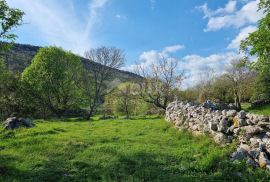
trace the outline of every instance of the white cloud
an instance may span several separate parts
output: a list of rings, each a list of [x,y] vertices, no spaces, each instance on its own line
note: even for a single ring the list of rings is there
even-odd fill
[[[184,70],[186,74],[186,79],[184,80],[183,87],[186,88],[191,87],[199,83],[200,79],[205,79],[201,77],[211,70],[213,70],[215,74],[215,75],[219,75],[223,73],[225,73],[226,67],[226,65],[228,65],[232,59],[239,58],[242,56],[233,52],[225,52],[227,53],[213,54],[205,57],[198,55],[188,55],[182,58],[180,62],[179,63],[179,68],[180,70]]]
[[[164,48],[163,52],[166,53],[170,53],[178,51],[183,49],[186,47],[183,45],[171,45],[173,46],[168,46]]]
[[[120,20],[126,20],[128,18],[124,15],[116,14],[115,17],[116,18]]]
[[[204,18],[209,18],[215,15],[222,14],[231,13],[235,12],[237,3],[237,1],[233,0],[229,0],[227,4],[226,4],[224,8],[219,8],[216,10],[212,10],[208,8],[208,4],[206,3],[201,6],[197,7],[197,8],[202,10],[204,14]]]
[[[26,22],[25,27],[31,27],[32,32],[37,32],[41,39],[50,45],[55,45],[60,46],[66,49],[82,55],[85,50],[93,46],[94,39],[91,37],[91,33],[94,27],[93,25],[97,23],[98,15],[98,10],[102,8],[106,4],[107,0],[93,0],[89,2],[89,14],[86,21],[81,19],[83,18],[77,16],[77,12],[75,12],[72,1],[67,1],[41,0],[7,0],[9,5],[23,10],[26,14],[24,18],[24,22]]]
[[[238,28],[242,27],[246,25],[253,24],[257,23],[258,20],[262,18],[263,14],[262,11],[257,12],[259,0],[253,0],[246,2],[246,3],[240,10],[236,11],[236,1],[229,1],[225,7],[226,8],[220,8],[216,10],[210,10],[207,5],[208,4],[205,4],[199,7],[204,13],[204,18],[209,18],[208,22],[207,27],[204,31],[216,31],[225,28],[231,27]]]
[[[241,41],[248,37],[249,34],[257,30],[257,27],[255,26],[248,26],[240,30],[239,34],[235,37],[228,46],[229,49],[236,49],[238,50],[240,46]]]
[[[145,68],[149,68],[150,65],[154,63],[160,58],[164,57],[167,59],[171,59],[178,60],[178,72],[184,71],[186,78],[183,83],[182,87],[185,88],[191,87],[199,83],[203,75],[210,70],[214,71],[216,75],[221,75],[219,74],[225,73],[226,67],[232,59],[239,58],[242,56],[233,51],[224,53],[214,54],[207,56],[202,56],[195,54],[188,55],[181,58],[180,59],[172,57],[170,54],[172,52],[165,52],[166,48],[174,46],[169,46],[160,51],[152,50],[143,52],[139,57],[139,65]],[[136,68],[136,65],[131,65],[122,69],[132,71]],[[177,49],[168,49],[171,50],[180,50],[180,45]]]
[[[156,5],[156,0],[150,0],[151,9],[154,10]]]
[[[144,51],[139,57],[138,63],[136,64],[130,65],[126,67],[123,67],[122,69],[130,71],[134,71],[135,67],[136,68],[138,64],[139,65],[142,67],[147,68],[157,61],[162,58],[171,59],[175,59],[169,55],[171,54],[169,53],[173,53],[177,51],[181,50],[185,48],[185,46],[183,45],[178,44],[178,45],[167,46],[162,49],[162,51],[152,50],[148,51]]]

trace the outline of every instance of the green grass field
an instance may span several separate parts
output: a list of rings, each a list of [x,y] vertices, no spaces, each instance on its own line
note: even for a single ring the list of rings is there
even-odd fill
[[[251,104],[249,103],[243,103],[242,105],[242,109],[243,109],[248,112],[256,114],[265,115],[270,116],[270,105],[260,106],[262,107],[251,108]]]
[[[162,119],[146,118],[147,119],[125,120],[98,120],[89,122],[83,121],[37,121],[35,128],[26,129],[24,128],[14,131],[2,131],[0,135],[0,181],[48,181],[52,182],[57,181],[219,181],[239,181],[243,180],[256,181],[268,181],[270,178],[266,171],[258,169],[254,170],[242,163],[233,163],[228,160],[228,156],[234,147],[228,147],[222,148],[212,143],[212,140],[208,136],[193,137],[190,133],[180,132]]]

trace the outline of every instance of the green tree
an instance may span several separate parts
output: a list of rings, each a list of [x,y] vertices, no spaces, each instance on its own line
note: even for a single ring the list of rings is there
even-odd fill
[[[110,100],[107,100],[111,105],[113,112],[116,113],[125,114],[125,115],[127,119],[133,114],[136,106],[136,95],[134,87],[134,84],[130,83],[124,83],[122,84],[121,84],[110,93],[109,97],[106,98]],[[111,100],[108,98],[112,98]]]
[[[17,98],[18,92],[17,88],[18,84],[18,80],[16,76],[11,73],[6,67],[3,60],[0,59],[0,120],[4,119],[14,112],[17,111],[18,113],[18,103]],[[0,0],[0,52],[1,52],[8,49],[12,45],[11,43],[15,40],[16,36],[14,33],[11,33],[12,29],[16,27],[21,24],[24,13],[20,10],[18,9],[10,8],[7,4],[5,0]]]
[[[142,99],[141,99],[139,94],[138,91],[138,85],[134,83],[126,82],[128,83],[123,83],[119,85],[108,94],[105,97],[105,102],[103,106],[105,112],[109,114],[118,114],[125,115],[127,119],[131,117],[129,116],[135,115],[146,114],[150,109],[150,104],[149,104]]]
[[[16,100],[17,80],[13,74],[7,69],[3,61],[0,60],[0,120],[2,120],[4,119],[17,110]]]
[[[257,56],[258,58],[257,62],[256,62],[252,64],[252,68],[256,70],[258,74],[256,85],[256,89],[254,97],[254,99],[270,99],[270,53],[269,55],[270,49],[270,30],[269,32],[270,24],[270,1],[268,0],[261,0],[259,4],[259,10],[260,10],[264,11],[265,15],[259,22],[258,29],[258,30],[250,34],[249,35],[246,39],[242,41],[241,46],[241,50],[252,56]]]
[[[2,51],[9,47],[12,44],[8,44],[4,42],[12,42],[15,40],[16,36],[14,33],[11,33],[11,30],[16,27],[20,25],[22,22],[22,18],[24,14],[21,10],[12,8],[10,8],[7,4],[5,0],[0,0],[0,51]]]
[[[48,109],[59,117],[61,117],[65,112],[67,110],[80,104],[81,94],[81,85],[82,65],[79,57],[58,47],[46,47],[41,49],[40,49],[32,61],[32,64],[23,71],[21,80],[22,82],[24,92],[27,97],[31,102],[36,101],[35,105],[41,105],[44,109]]]

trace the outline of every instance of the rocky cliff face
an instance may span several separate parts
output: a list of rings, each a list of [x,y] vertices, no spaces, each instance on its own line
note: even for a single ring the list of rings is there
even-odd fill
[[[237,149],[231,156],[231,160],[245,160],[254,167],[270,168],[270,117],[247,113],[244,111],[237,112],[236,110],[217,110],[210,107],[201,106],[190,103],[186,103],[176,101],[169,104],[166,110],[166,120],[174,124],[178,128],[192,131],[195,134],[208,134],[212,136],[215,142],[223,146],[228,145],[234,141],[238,143]]]

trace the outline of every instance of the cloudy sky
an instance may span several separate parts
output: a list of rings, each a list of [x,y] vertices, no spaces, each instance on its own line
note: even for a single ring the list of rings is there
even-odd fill
[[[188,87],[194,85],[199,80],[202,73],[210,69],[220,73],[224,72],[227,63],[232,59],[239,56],[239,42],[251,32],[255,31],[257,26],[257,21],[264,15],[257,11],[258,0],[147,0],[50,0],[7,0],[9,5],[23,10],[26,14],[24,18],[24,24],[14,31],[18,36],[17,42],[42,46],[53,45],[60,46],[75,53],[82,55],[85,50],[103,45],[108,46],[114,46],[124,50],[128,61],[123,69],[130,70],[136,62],[147,66],[154,62],[159,56],[174,57],[178,59],[179,63],[179,70],[184,70],[187,78],[182,87]]]

